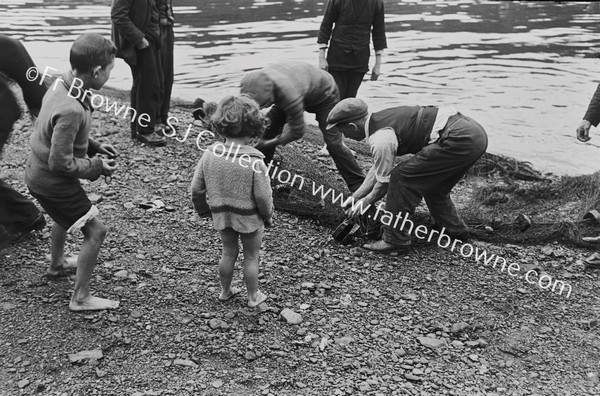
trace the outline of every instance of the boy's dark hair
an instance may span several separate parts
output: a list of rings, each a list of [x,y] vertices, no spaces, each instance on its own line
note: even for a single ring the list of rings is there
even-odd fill
[[[103,68],[110,64],[114,58],[116,53],[116,48],[112,42],[99,34],[95,33],[86,33],[79,36],[74,42],[71,47],[70,54],[70,61],[71,67],[81,73],[86,73],[90,71],[95,67],[100,65]]]
[[[259,106],[252,98],[247,95],[242,95],[238,96],[227,96],[219,103],[210,120],[210,129],[214,132],[226,137],[248,137],[257,138],[261,137],[268,123],[266,117],[261,114]]]

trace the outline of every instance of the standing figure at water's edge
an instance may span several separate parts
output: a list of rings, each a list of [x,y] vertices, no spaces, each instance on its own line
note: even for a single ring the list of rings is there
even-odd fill
[[[355,97],[365,74],[369,69],[370,47],[370,38],[372,34],[376,59],[372,71],[371,80],[377,80],[380,74],[381,62],[383,52],[387,45],[385,31],[384,8],[383,0],[329,0],[318,34],[319,58],[319,68],[328,71],[335,79],[340,95],[340,100]],[[319,151],[319,155],[327,155],[326,146]]]
[[[136,112],[131,121],[131,137],[150,146],[161,146],[166,144],[166,136],[155,133],[155,128],[161,105],[161,86],[162,76],[160,68],[160,41],[159,12],[154,0],[114,0],[111,7],[112,37],[117,49],[117,57],[124,59],[131,69],[133,80],[131,91],[131,106]]]

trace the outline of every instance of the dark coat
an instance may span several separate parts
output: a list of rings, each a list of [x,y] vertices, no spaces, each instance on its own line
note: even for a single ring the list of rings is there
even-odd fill
[[[386,49],[387,45],[385,32],[384,9],[383,0],[329,0],[320,28],[317,43],[326,44],[330,41],[327,57],[330,70],[352,70],[360,72],[367,72],[370,52],[369,44],[372,33],[373,45],[375,51]]]
[[[588,120],[595,128],[600,122],[600,86],[599,84],[593,96],[583,119]]]
[[[136,46],[140,44],[151,28],[151,24],[152,10],[155,6],[153,1],[149,0],[113,0],[111,8],[112,31],[111,34],[117,50],[116,56],[123,59],[130,65],[134,65],[137,63]]]

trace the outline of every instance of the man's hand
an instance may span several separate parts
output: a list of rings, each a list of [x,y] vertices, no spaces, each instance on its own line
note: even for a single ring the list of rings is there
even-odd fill
[[[351,219],[359,216],[364,209],[365,211],[368,206],[368,202],[364,198],[356,200],[354,197],[349,197],[342,205],[342,210],[343,208],[345,213],[346,217]]]
[[[321,58],[319,61],[319,68],[326,71],[328,70],[328,63],[326,59],[325,58]]]
[[[577,139],[582,142],[586,142],[590,140],[589,134],[589,130],[591,126],[591,122],[587,120],[582,120],[582,121],[579,125],[576,130],[577,134]]]
[[[149,44],[148,40],[144,37],[142,41],[136,46],[136,48],[142,50],[140,49],[144,49],[148,47],[149,47],[150,44]]]
[[[114,147],[110,144],[100,144],[97,154],[104,154],[108,156],[108,157],[112,159],[117,157],[118,153]]]
[[[260,151],[269,149],[275,147],[279,144],[278,138],[276,137],[277,138],[267,139],[260,138],[253,148],[255,148]]]
[[[102,163],[103,167],[102,171],[102,175],[107,176],[111,176],[117,168],[117,167],[116,163],[114,159],[102,159]]]
[[[377,81],[380,74],[380,64],[378,63],[377,63],[373,66],[370,80],[373,81]]]

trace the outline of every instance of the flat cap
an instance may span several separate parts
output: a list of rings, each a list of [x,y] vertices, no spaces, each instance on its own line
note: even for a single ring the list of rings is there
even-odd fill
[[[331,129],[339,123],[351,122],[365,117],[368,113],[368,106],[363,100],[356,98],[346,98],[335,105],[328,115],[327,120],[328,125],[327,125],[326,129]]]
[[[247,94],[253,98],[259,105],[262,108],[269,106],[274,102],[274,88],[273,83],[266,73],[260,70],[256,71],[252,71],[244,76],[241,82],[241,94]]]

